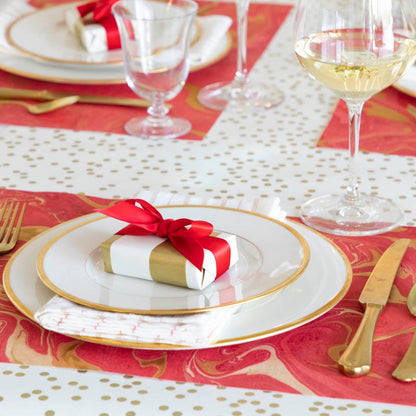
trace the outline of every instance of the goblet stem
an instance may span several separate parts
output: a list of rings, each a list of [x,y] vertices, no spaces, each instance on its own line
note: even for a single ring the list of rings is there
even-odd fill
[[[349,154],[350,152],[349,161],[349,181],[345,196],[347,200],[352,201],[358,200],[359,196],[358,183],[357,170],[359,150],[360,129],[361,119],[361,115],[364,102],[360,101],[347,101],[347,105],[349,114]]]
[[[237,67],[235,77],[235,82],[240,85],[237,86],[243,88],[247,81],[248,74],[247,63],[247,30],[248,12],[250,0],[236,0],[237,18],[237,32],[238,42],[237,63]]]
[[[163,94],[155,93],[153,97],[152,103],[150,107],[148,107],[147,111],[150,116],[146,118],[146,122],[148,125],[155,126],[165,125],[169,122],[170,118],[165,116],[168,114],[169,109],[165,106]]]

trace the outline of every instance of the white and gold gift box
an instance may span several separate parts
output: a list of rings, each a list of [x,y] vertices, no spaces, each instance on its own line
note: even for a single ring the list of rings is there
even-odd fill
[[[101,244],[105,271],[110,273],[150,280],[173,285],[202,290],[212,283],[217,277],[217,263],[214,255],[209,249],[204,249],[204,257],[202,271],[196,267],[174,248],[171,242],[167,239],[152,235],[141,236],[125,235],[114,235]],[[235,235],[224,233],[216,233],[212,236],[225,240],[229,245],[231,254],[229,268],[233,266],[238,260],[237,240]]]
[[[100,24],[93,21],[91,17],[88,21],[88,17],[83,21],[76,7],[72,8],[68,8],[65,13],[66,24],[70,32],[79,39],[80,42],[84,49],[90,53],[106,51],[108,50],[106,29]]]

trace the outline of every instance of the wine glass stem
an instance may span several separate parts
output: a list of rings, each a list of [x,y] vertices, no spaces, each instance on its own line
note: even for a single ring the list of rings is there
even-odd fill
[[[250,0],[236,0],[237,16],[237,35],[238,43],[237,64],[237,68],[235,76],[234,82],[238,84],[242,87],[247,83],[247,76],[248,72],[247,67],[247,24],[249,4]]]
[[[350,201],[355,201],[359,199],[358,183],[357,170],[359,146],[361,115],[364,102],[351,101],[347,101],[347,105],[349,114],[349,181],[346,192],[345,198]]]
[[[153,97],[151,106],[147,110],[149,116],[146,120],[147,123],[157,126],[162,124],[166,122],[166,116],[169,110],[164,104],[164,98],[162,94],[155,93]]]

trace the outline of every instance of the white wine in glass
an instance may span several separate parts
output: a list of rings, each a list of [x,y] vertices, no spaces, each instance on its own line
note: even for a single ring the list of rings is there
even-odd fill
[[[369,235],[387,231],[397,226],[403,217],[400,209],[390,200],[371,195],[362,194],[359,190],[356,170],[359,142],[361,114],[364,103],[375,94],[397,81],[413,63],[416,57],[415,16],[415,0],[299,0],[295,26],[295,52],[302,66],[315,79],[331,90],[347,103],[349,115],[349,181],[344,195],[326,195],[317,197],[305,203],[301,209],[302,220],[312,227],[329,233],[343,235]]]

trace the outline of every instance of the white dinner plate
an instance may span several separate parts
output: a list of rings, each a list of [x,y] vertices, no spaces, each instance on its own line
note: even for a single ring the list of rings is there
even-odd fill
[[[7,72],[33,79],[61,83],[86,84],[117,84],[126,83],[120,50],[115,50],[100,54],[90,54],[83,49],[69,32],[63,20],[63,12],[69,5],[49,7],[21,16],[10,24],[5,35],[12,48],[9,53],[7,49],[0,52],[0,68]],[[232,44],[232,36],[228,33],[221,39],[217,47],[191,65],[190,72],[196,71],[211,65],[224,57],[230,49]],[[195,35],[195,41],[191,46],[191,50],[199,47],[198,40],[202,38]],[[51,26],[50,21],[56,22]]]
[[[409,95],[413,97],[416,97],[416,65],[412,65],[403,77],[396,82],[393,86],[400,91]]]
[[[347,292],[352,280],[351,266],[343,253],[325,237],[303,225],[289,221],[288,223],[305,238],[310,248],[310,260],[304,272],[288,287],[269,296],[242,305],[237,312],[233,315],[215,343],[209,347],[236,344],[263,338],[287,331],[307,323],[317,318],[335,306]],[[36,260],[42,248],[52,238],[80,223],[84,222],[86,218],[82,217],[64,223],[41,234],[21,247],[10,259],[4,270],[3,282],[6,293],[18,310],[33,320],[35,312],[56,294],[45,286],[38,277],[36,269]],[[79,339],[107,345],[149,349],[160,349],[161,345],[114,341],[110,339],[104,339],[83,337]],[[163,345],[163,349],[185,349],[185,347]]]
[[[41,251],[37,263],[38,274],[43,283],[56,293],[74,302],[93,308],[114,312],[162,314],[192,313],[247,302],[270,294],[281,289],[291,283],[301,275],[309,260],[309,248],[304,238],[296,231],[286,224],[262,215],[230,208],[198,206],[169,206],[158,208],[164,218],[183,218],[202,219],[213,224],[216,231],[226,232],[237,236],[237,241],[239,260],[227,272],[203,290],[195,290],[132,277],[105,272],[100,245],[127,224],[118,220],[98,214],[90,216],[82,223],[50,240]]]

